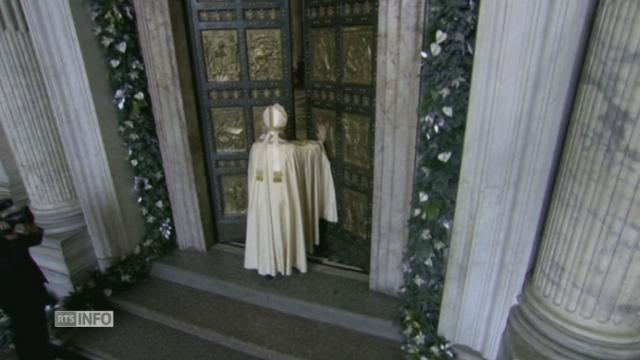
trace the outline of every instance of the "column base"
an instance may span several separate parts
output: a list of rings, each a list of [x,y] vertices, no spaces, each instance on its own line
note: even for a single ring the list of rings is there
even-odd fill
[[[73,290],[75,286],[80,285],[89,278],[89,272],[98,268],[96,258],[84,220],[83,214],[76,205],[69,208],[43,211],[33,210],[34,216],[38,225],[44,229],[44,237],[40,245],[30,249],[33,258],[43,272],[48,281],[47,287],[50,292],[58,298],[63,297]]]
[[[513,359],[533,359],[537,360],[546,359],[597,360],[613,360],[640,359],[640,343],[620,344],[605,343],[581,336],[564,329],[521,299],[521,295],[518,304],[511,308],[507,325],[502,340],[499,352],[498,359],[502,360]]]

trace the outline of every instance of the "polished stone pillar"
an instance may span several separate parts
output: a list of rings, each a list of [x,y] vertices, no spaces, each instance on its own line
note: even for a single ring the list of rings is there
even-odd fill
[[[49,98],[44,89],[44,84],[21,8],[17,0],[0,0],[0,80],[0,122],[29,197],[30,206],[35,216],[37,224],[46,230],[42,245],[32,249],[33,256],[46,275],[51,290],[60,296],[73,289],[73,285],[83,281],[87,275],[87,271],[94,268],[96,261],[76,195],[53,116]]]
[[[17,206],[23,206],[28,204],[28,196],[21,180],[16,162],[11,152],[9,144],[2,126],[0,124],[0,169],[0,193],[0,197],[10,197]]]
[[[417,127],[421,61],[420,54],[424,21],[423,21],[425,1],[403,0],[380,0],[378,14],[377,56],[374,167],[370,284],[371,289],[394,295],[402,284],[402,258],[408,235],[407,222],[410,216],[415,162],[415,148]]]
[[[163,160],[163,166],[176,229],[177,243],[181,249],[191,248],[203,251],[213,244],[212,215],[208,197],[205,170],[204,152],[199,137],[196,97],[189,60],[188,40],[184,21],[185,17],[180,3],[166,0],[151,1],[134,0],[139,40],[144,60],[158,139]]]
[[[540,246],[532,275],[526,286],[519,305],[512,311],[505,339],[505,358],[534,357],[538,359],[640,359],[640,192],[640,37],[640,2],[606,0],[599,3],[570,124]]]
[[[562,139],[570,113],[594,9],[594,1],[576,0],[559,1],[551,0],[482,0],[480,4],[471,89],[455,215],[438,331],[454,344],[462,358],[495,358],[511,307],[516,304],[535,246],[557,162]]]
[[[44,83],[40,85],[50,97],[54,115],[52,122],[56,124],[70,171],[99,265],[103,269],[122,256],[131,252],[143,239],[144,223],[135,200],[136,194],[133,190],[133,177],[126,159],[126,150],[117,134],[117,119],[104,58],[92,31],[93,24],[90,19],[88,0],[69,0],[41,1],[21,0],[34,51],[34,58],[38,59]]]

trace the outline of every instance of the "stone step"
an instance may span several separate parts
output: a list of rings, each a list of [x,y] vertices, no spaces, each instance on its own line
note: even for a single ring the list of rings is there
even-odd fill
[[[246,353],[231,349],[161,324],[138,317],[122,311],[116,311],[114,315],[115,328],[91,328],[76,332],[71,350],[89,359],[121,360],[138,359],[168,360],[181,359],[214,359],[247,360],[260,359]]]
[[[362,275],[315,267],[306,274],[297,274],[287,277],[279,276],[271,280],[266,280],[255,272],[243,269],[243,255],[231,251],[215,248],[205,253],[193,251],[178,251],[167,257],[155,262],[151,270],[151,276],[215,294],[296,316],[341,327],[392,341],[400,341],[401,337],[392,322],[392,314],[397,305],[395,298],[370,291],[367,282],[362,280]]]
[[[270,359],[402,359],[400,343],[321,322],[310,320],[197,289],[152,277],[135,288],[113,299],[115,306],[122,312],[157,323],[162,329],[171,328],[181,334],[187,334],[196,339],[229,348],[257,358]],[[121,328],[119,317],[115,316],[116,330]],[[168,346],[159,341],[156,346],[160,348]],[[127,341],[120,333],[121,341]]]

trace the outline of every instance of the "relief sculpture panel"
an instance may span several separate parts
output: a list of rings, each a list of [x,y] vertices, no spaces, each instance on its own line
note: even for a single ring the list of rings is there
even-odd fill
[[[254,141],[258,141],[262,134],[266,133],[266,129],[263,120],[263,113],[267,106],[253,106],[252,109],[253,121],[254,137]]]
[[[247,177],[244,175],[229,175],[221,177],[221,186],[223,193],[223,213],[226,215],[238,215],[246,213],[247,205]]]
[[[327,137],[325,143],[325,148],[327,152],[330,159],[335,158],[336,152],[336,111],[327,109],[318,108],[312,107],[312,122],[315,126],[315,134],[317,134],[319,125],[324,125],[327,131]]]
[[[282,64],[283,60],[281,33],[281,29],[251,29],[246,31],[247,35],[247,49],[249,60],[250,79],[259,81],[264,80],[281,80],[283,75],[283,68]]]
[[[337,77],[336,54],[336,45],[334,31],[332,28],[324,29],[311,29],[310,42],[312,59],[311,60],[312,68],[311,75],[313,80],[320,81],[335,82]]]
[[[241,152],[246,151],[247,144],[244,118],[243,113],[243,109],[238,107],[231,108],[211,108],[211,119],[214,125],[215,146],[218,153]]]
[[[344,160],[346,163],[368,169],[372,160],[370,152],[371,147],[370,130],[370,122],[368,117],[349,113],[343,113],[342,122],[344,138]]]
[[[368,211],[369,205],[368,197],[363,194],[357,192],[349,189],[344,189],[344,228],[351,233],[361,238],[366,239],[368,236],[367,232],[369,227],[368,223],[370,218]]]
[[[217,82],[240,81],[240,63],[238,51],[238,43],[237,32],[234,30],[206,30],[202,32],[202,43],[204,54],[205,66],[207,81],[212,82]]]
[[[345,56],[343,69],[344,73],[344,83],[366,85],[371,84],[372,80],[373,58],[373,31],[371,27],[367,26],[360,26],[358,27],[345,27],[343,33],[343,49]]]

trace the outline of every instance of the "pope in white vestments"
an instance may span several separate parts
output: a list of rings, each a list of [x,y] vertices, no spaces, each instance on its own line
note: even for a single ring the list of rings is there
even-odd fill
[[[319,244],[319,218],[332,222],[337,222],[337,212],[334,185],[329,161],[320,142],[313,141],[297,142],[288,142],[279,137],[287,124],[287,114],[282,106],[276,104],[265,109],[263,119],[267,132],[260,140],[252,145],[249,159],[248,178],[248,195],[247,228],[244,266],[248,269],[256,269],[259,274],[274,276],[278,273],[290,276],[293,266],[303,273],[307,272],[307,263],[306,254],[312,252],[313,246]]]

